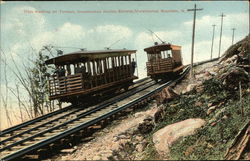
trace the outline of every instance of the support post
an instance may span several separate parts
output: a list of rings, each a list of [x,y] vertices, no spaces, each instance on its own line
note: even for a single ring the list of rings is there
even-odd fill
[[[223,17],[224,17],[226,16],[222,13],[223,14],[219,16],[221,16],[221,25],[220,34],[219,47],[219,52],[218,57],[220,57],[221,45],[222,32],[223,24]]]
[[[212,25],[213,27],[213,32],[212,39],[211,52],[211,60],[212,58],[213,48],[214,40],[215,26],[217,25]]]
[[[196,4],[195,4],[193,9],[189,9],[186,11],[194,11],[193,25],[192,40],[191,56],[191,78],[194,78],[193,63],[194,49],[194,45],[195,33],[195,29],[196,15],[196,11],[200,11],[204,9],[198,9],[196,8]]]
[[[235,32],[234,31],[237,29],[233,28],[232,27],[233,32],[232,36],[232,44],[233,46],[234,38],[234,34]]]

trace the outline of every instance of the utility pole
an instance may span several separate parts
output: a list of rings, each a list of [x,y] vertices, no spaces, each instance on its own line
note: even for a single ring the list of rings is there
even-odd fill
[[[221,27],[220,34],[219,47],[219,52],[218,57],[220,57],[221,43],[222,33],[223,21],[223,17],[224,17],[226,16],[222,13],[223,14],[219,16],[221,16]]]
[[[232,27],[233,32],[232,37],[232,44],[233,46],[234,38],[234,31],[237,29],[233,28]]]
[[[193,61],[194,49],[194,45],[195,31],[195,27],[196,15],[196,11],[204,10],[202,9],[198,9],[196,8],[196,4],[195,4],[193,9],[189,9],[186,11],[194,11],[193,25],[192,40],[191,56],[191,78],[194,78],[193,65]]]
[[[212,39],[211,52],[211,60],[212,58],[213,48],[214,40],[215,26],[217,25],[212,25],[213,27],[213,32]]]

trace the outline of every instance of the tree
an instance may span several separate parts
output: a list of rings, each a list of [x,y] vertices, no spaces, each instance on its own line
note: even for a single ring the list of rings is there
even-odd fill
[[[34,112],[35,116],[42,115],[46,112],[51,112],[55,110],[54,101],[52,103],[49,99],[49,84],[48,79],[50,75],[50,73],[54,71],[54,68],[51,67],[45,64],[45,60],[49,59],[49,55],[47,54],[52,54],[52,46],[44,46],[38,53],[38,55],[37,59],[33,62],[34,66],[29,68],[28,69],[28,74],[31,87],[31,92],[33,95],[32,99],[34,110]]]

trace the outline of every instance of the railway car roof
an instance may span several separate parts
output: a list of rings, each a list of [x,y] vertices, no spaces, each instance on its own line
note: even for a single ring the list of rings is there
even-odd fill
[[[152,54],[159,51],[172,50],[181,50],[181,46],[169,44],[163,43],[162,44],[158,44],[144,49],[144,51],[146,51],[148,53],[152,53]]]
[[[109,57],[120,56],[124,56],[135,53],[137,51],[135,50],[130,50],[124,49],[118,50],[112,49],[108,49],[106,50],[85,51],[79,51],[62,55],[57,57],[52,58],[45,61],[46,64],[55,64],[57,65],[69,63],[73,63],[82,62],[95,59],[100,59]]]

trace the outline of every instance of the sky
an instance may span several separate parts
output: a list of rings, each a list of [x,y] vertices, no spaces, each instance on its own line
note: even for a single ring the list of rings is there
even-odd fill
[[[139,78],[146,77],[146,70],[145,66],[147,59],[146,55],[143,49],[147,47],[152,46],[155,41],[161,42],[147,30],[149,29],[155,32],[163,41],[182,46],[182,51],[184,64],[190,63],[192,34],[193,12],[188,12],[185,10],[193,8],[196,2],[198,8],[203,8],[203,10],[197,12],[195,39],[194,62],[209,59],[210,55],[212,34],[212,24],[216,25],[215,31],[214,48],[213,57],[218,57],[218,52],[220,23],[220,19],[219,15],[223,12],[226,16],[224,18],[221,54],[232,44],[232,28],[236,28],[234,43],[245,37],[249,31],[249,10],[247,1],[207,1],[203,2],[185,1],[124,1],[120,2],[112,1],[101,2],[93,1],[77,1],[73,2],[65,1],[61,2],[57,1],[51,2],[33,2],[26,1],[21,2],[5,2],[0,5],[1,13],[1,55],[4,51],[8,65],[12,67],[10,59],[12,55],[16,61],[20,63],[36,57],[35,53],[44,46],[49,44],[60,47],[72,47],[85,48],[88,50],[99,50],[109,46],[115,43],[110,49],[122,49],[124,48],[137,50],[137,59]],[[10,86],[15,85],[16,78],[10,74],[8,79]],[[60,48],[66,53],[75,51],[78,49],[68,48]],[[3,79],[0,80],[1,86],[3,85]]]

